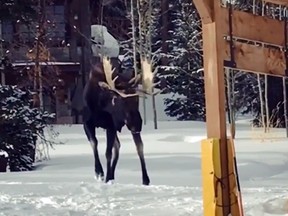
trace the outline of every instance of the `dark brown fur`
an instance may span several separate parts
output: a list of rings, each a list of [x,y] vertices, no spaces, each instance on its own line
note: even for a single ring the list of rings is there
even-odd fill
[[[107,165],[106,182],[115,179],[115,170],[119,157],[120,143],[116,132],[121,132],[122,127],[126,125],[131,132],[141,164],[142,172],[142,183],[149,186],[150,180],[147,173],[144,156],[143,148],[143,144],[140,133],[142,129],[142,119],[138,108],[139,104],[139,97],[135,96],[126,98],[121,97],[115,92],[100,85],[99,82],[106,82],[102,64],[95,64],[90,73],[89,79],[84,90],[84,110],[83,114],[84,128],[86,135],[92,146],[95,162],[95,169],[96,177],[99,178],[104,179],[104,172],[100,161],[97,147],[98,143],[96,136],[96,127],[100,127],[106,129],[107,143],[105,157],[106,155]],[[125,75],[121,75],[120,70],[120,65],[114,62],[115,68],[116,68],[113,77],[118,76],[116,84],[117,89],[125,90],[126,93],[136,93],[135,87],[128,83],[129,79]]]

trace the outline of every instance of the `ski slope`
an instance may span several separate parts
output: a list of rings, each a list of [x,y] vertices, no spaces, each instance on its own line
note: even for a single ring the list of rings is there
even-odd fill
[[[116,172],[116,182],[111,185],[97,182],[93,175],[93,158],[91,148],[86,139],[81,125],[63,126],[56,126],[56,130],[60,132],[59,140],[66,143],[54,146],[55,150],[50,150],[50,160],[38,164],[36,171],[19,173],[0,173],[0,216],[7,216],[53,216],[148,216],[184,216],[189,215],[198,216],[203,215],[202,203],[200,141],[206,137],[205,123],[189,122],[165,121],[167,122],[159,122],[159,130],[154,130],[150,121],[143,129],[143,140],[145,145],[146,161],[151,181],[151,185],[147,187],[141,185],[141,176],[140,165],[131,136],[126,129],[120,134],[121,152]],[[242,192],[244,207],[246,216],[271,216],[288,215],[288,141],[285,137],[285,131],[281,129],[274,130],[268,135],[264,135],[261,131],[253,130],[245,121],[237,123],[237,132],[235,141]],[[101,129],[97,130],[102,164],[105,169],[105,132]]]

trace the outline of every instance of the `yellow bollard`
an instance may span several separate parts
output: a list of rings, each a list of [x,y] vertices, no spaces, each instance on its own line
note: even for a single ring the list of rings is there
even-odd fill
[[[222,202],[221,177],[221,164],[220,143],[220,139],[206,139],[202,141],[201,145],[202,151],[202,161],[201,165],[202,173],[203,197],[203,206],[204,216],[223,216]],[[242,209],[241,198],[239,201],[240,194],[238,190],[237,183],[235,167],[234,155],[234,145],[233,140],[227,140],[228,150],[228,155],[229,167],[228,165],[229,173],[229,186],[230,196],[231,216],[242,216]]]

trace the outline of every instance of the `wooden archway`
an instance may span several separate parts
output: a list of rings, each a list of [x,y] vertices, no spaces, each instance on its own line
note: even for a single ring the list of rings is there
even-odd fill
[[[202,142],[202,166],[203,188],[203,204],[205,216],[241,216],[242,205],[239,201],[240,197],[237,192],[236,164],[233,160],[233,141],[227,138],[226,130],[225,103],[224,67],[233,68],[245,71],[266,74],[276,76],[287,76],[287,18],[283,21],[272,19],[267,17],[254,15],[250,13],[241,11],[234,10],[230,1],[224,5],[221,0],[193,0],[202,20],[203,38],[204,70],[207,126],[207,139]],[[262,2],[267,2],[284,6],[288,6],[288,0],[266,0]],[[256,42],[253,44],[244,43],[234,40],[236,38],[243,39]],[[257,43],[267,44],[270,46],[256,46]]]

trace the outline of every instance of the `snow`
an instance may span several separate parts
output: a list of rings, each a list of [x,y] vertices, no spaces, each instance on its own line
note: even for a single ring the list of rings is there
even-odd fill
[[[7,158],[8,157],[8,153],[6,151],[0,150],[0,158],[3,157],[3,158]]]
[[[91,25],[91,37],[93,42],[95,42],[92,45],[92,51],[94,56],[98,56],[99,54],[108,56],[109,57],[118,57],[120,49],[118,41],[109,33],[107,27],[102,25]]]
[[[168,98],[175,98],[173,99],[182,98],[184,97],[180,95],[172,93],[168,93],[166,94],[159,94],[155,95],[155,100],[157,112],[157,119],[160,121],[166,121],[177,120],[177,118],[175,117],[168,116],[165,112],[166,105],[165,104],[165,99]],[[145,100],[146,117],[147,121],[151,120],[152,122],[154,117],[153,113],[153,109],[152,96],[150,96],[148,95]],[[139,101],[139,110],[140,112],[144,119],[144,101],[142,97]],[[158,90],[155,89],[156,93]]]
[[[121,153],[116,172],[116,179],[114,184],[107,184],[95,181],[93,173],[93,158],[91,148],[85,136],[81,125],[69,125],[55,126],[56,130],[60,132],[59,140],[65,144],[54,145],[54,150],[50,150],[51,159],[38,164],[36,171],[17,173],[0,173],[0,215],[38,216],[43,215],[48,216],[53,215],[94,216],[123,216],[136,216],[171,215],[184,216],[189,215],[198,216],[203,215],[202,202],[202,196],[200,142],[206,135],[205,124],[198,122],[161,121],[158,130],[154,130],[152,121],[143,127],[143,140],[145,145],[146,161],[151,181],[151,186],[141,186],[141,178],[140,165],[131,136],[126,128],[119,136],[121,143]],[[260,130],[252,129],[244,119],[237,124],[237,136],[235,141],[244,207],[246,216],[271,216],[288,215],[288,188],[287,184],[288,172],[288,147],[284,129],[272,129],[269,136],[264,134]],[[105,169],[105,132],[101,129],[97,129],[102,164]]]

